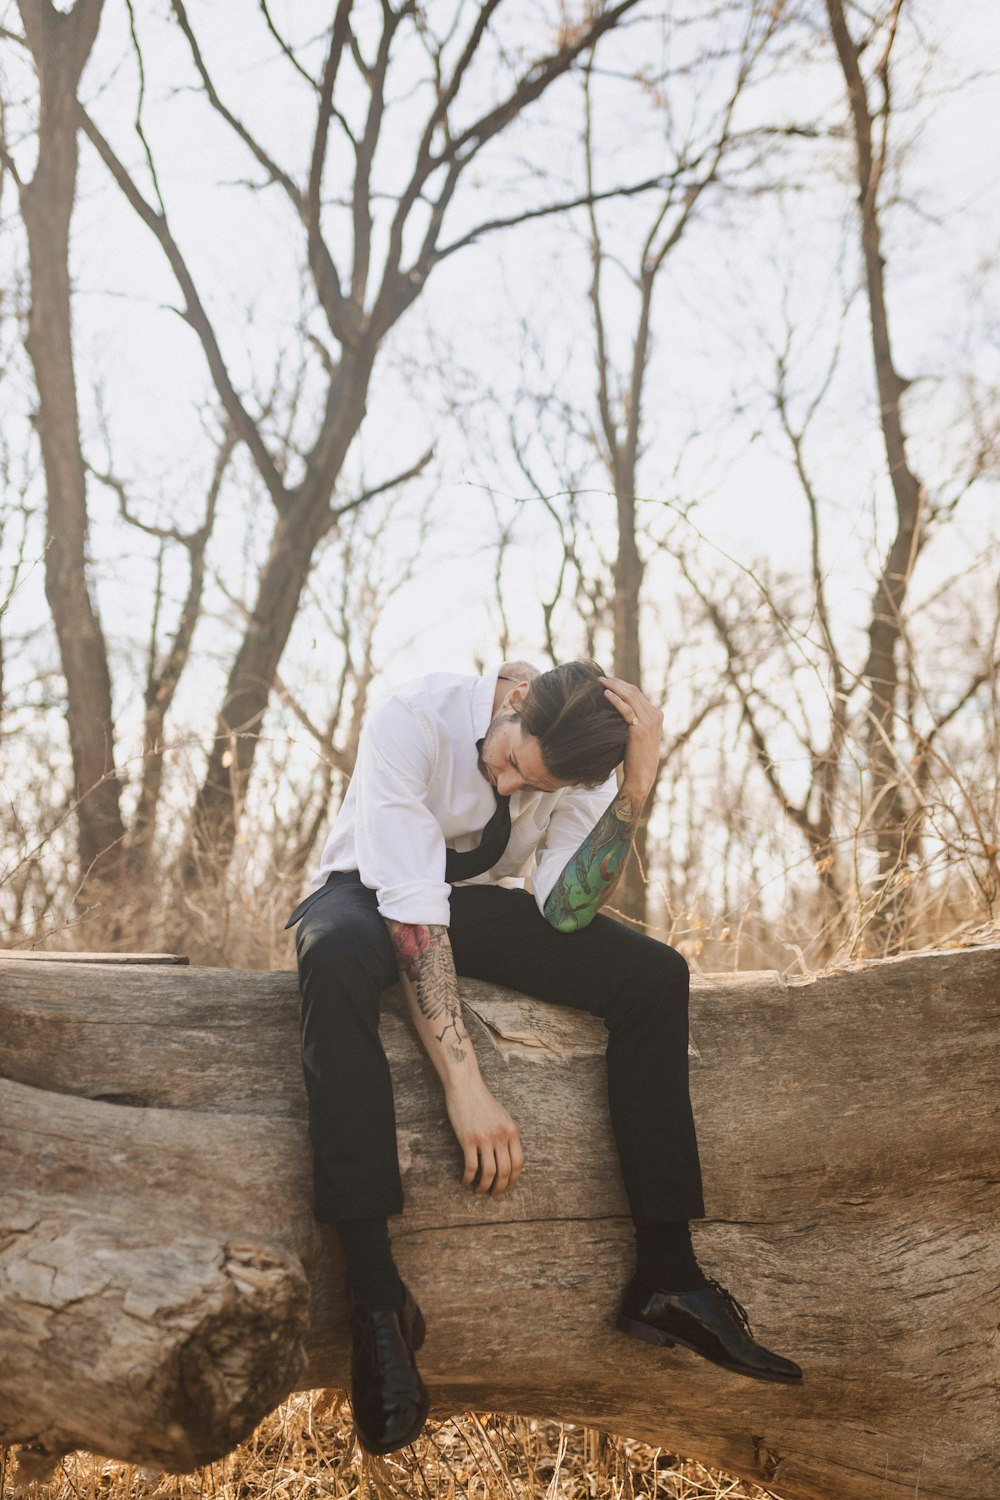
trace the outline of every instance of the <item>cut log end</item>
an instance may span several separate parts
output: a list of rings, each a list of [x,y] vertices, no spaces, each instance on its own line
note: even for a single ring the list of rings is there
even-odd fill
[[[175,1466],[181,1473],[219,1458],[247,1437],[269,1412],[283,1400],[305,1366],[310,1291],[302,1266],[291,1257],[252,1245],[227,1246],[220,1271],[228,1283],[179,1351],[175,1409],[168,1422],[170,1443],[161,1457],[165,1468]]]
[[[28,1481],[45,1477],[64,1454],[80,1447],[182,1473],[219,1458],[243,1440],[292,1387],[304,1367],[310,1289],[300,1261],[286,1250],[251,1243],[223,1245],[182,1232],[167,1245],[135,1231],[123,1237],[121,1224],[71,1223],[36,1216],[29,1226],[22,1197],[21,1212],[0,1225],[0,1304],[19,1308],[16,1325],[2,1329],[7,1360],[0,1372],[0,1406],[5,1412],[3,1439],[17,1446],[20,1477]],[[69,1369],[91,1372],[91,1384],[81,1381],[72,1409],[53,1397]]]

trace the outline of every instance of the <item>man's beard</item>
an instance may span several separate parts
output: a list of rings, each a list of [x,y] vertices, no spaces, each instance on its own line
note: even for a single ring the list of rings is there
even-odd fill
[[[484,758],[486,752],[502,725],[508,723],[517,721],[519,716],[513,712],[501,713],[496,714],[491,722],[483,738],[479,743],[479,749],[478,768],[481,775],[495,788],[495,784],[486,766]]]

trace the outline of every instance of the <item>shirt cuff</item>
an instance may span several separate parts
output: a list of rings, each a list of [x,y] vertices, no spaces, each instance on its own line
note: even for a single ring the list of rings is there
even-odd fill
[[[566,866],[573,857],[571,852],[560,862],[559,857],[544,859],[538,864],[531,877],[532,889],[539,911],[544,915],[545,904],[553,888]]]
[[[383,918],[412,925],[438,925],[447,927],[450,923],[450,885],[446,883],[420,881],[387,887],[380,887],[377,892],[379,913]]]

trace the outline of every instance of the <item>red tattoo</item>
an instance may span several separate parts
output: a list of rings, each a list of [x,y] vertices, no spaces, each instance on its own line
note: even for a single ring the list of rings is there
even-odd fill
[[[417,982],[419,974],[419,962],[431,944],[432,940],[427,926],[402,924],[392,929],[392,937],[400,970],[413,982]]]

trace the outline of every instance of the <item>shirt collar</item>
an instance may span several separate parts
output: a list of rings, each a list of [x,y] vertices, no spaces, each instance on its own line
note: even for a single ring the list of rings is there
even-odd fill
[[[474,743],[484,738],[493,717],[493,705],[499,674],[499,667],[485,676],[475,679],[471,698],[472,738]]]

